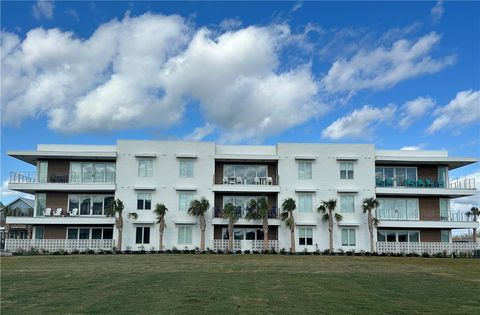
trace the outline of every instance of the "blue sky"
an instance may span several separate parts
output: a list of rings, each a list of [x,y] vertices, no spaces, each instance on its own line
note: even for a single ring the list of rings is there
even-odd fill
[[[418,148],[423,149],[447,149],[451,155],[480,157],[480,3],[476,2],[228,2],[101,2],[1,1],[2,71],[1,181],[5,183],[11,171],[32,170],[26,164],[6,156],[6,150],[35,149],[38,143],[115,144],[116,139],[188,139],[240,144],[274,144],[278,142],[371,143],[382,149]],[[480,173],[477,164],[451,173],[453,177]],[[1,200],[13,198],[14,194],[4,191]]]

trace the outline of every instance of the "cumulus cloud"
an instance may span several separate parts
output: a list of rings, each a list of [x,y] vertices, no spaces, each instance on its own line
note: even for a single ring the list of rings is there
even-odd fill
[[[438,0],[431,10],[430,15],[433,23],[438,23],[441,19],[444,13],[443,1],[442,0]]]
[[[9,202],[5,201],[8,200],[9,201],[19,197],[22,197],[30,199],[34,199],[34,196],[32,195],[8,189],[8,180],[2,181],[2,185],[0,189],[0,196],[5,206]]]
[[[435,110],[434,114],[436,118],[428,128],[427,133],[432,134],[443,129],[450,129],[455,128],[456,130],[464,128],[468,125],[478,123],[480,120],[480,90],[472,91],[474,90],[465,90],[457,93],[455,98],[446,105]],[[478,124],[477,126],[477,132],[478,130]]]
[[[480,172],[475,172],[459,178],[452,181],[455,181],[473,180],[475,181],[476,193],[472,196],[463,197],[461,198],[451,199],[451,212],[461,212],[463,213],[469,210],[474,206],[480,207]]]
[[[410,125],[425,115],[429,111],[434,108],[435,104],[434,100],[428,97],[419,97],[415,99],[407,102],[400,109],[401,113],[401,117],[399,123],[399,127],[403,129],[410,127]]]
[[[363,49],[349,59],[340,59],[334,62],[327,74],[322,80],[322,86],[329,93],[346,92],[352,95],[358,91],[364,89],[382,89],[391,87],[403,80],[426,74],[433,74],[454,63],[456,58],[452,56],[436,59],[432,58],[429,54],[434,46],[440,42],[440,36],[433,32],[413,42],[403,39],[397,41],[390,47],[381,46],[373,50]]]
[[[195,128],[193,132],[185,137],[186,140],[200,141],[204,139],[207,136],[213,133],[216,127],[209,123],[206,123],[204,126]]]
[[[374,108],[366,105],[359,109],[355,110],[348,115],[338,119],[322,131],[322,137],[334,140],[337,140],[348,137],[359,139],[366,139],[370,137],[378,124],[389,121],[393,116],[396,110],[395,106],[391,105],[383,108]]]
[[[420,150],[425,146],[422,144],[418,144],[420,145],[410,146],[403,146],[403,147],[399,149],[401,150],[410,151]]]
[[[167,128],[181,120],[188,99],[198,100],[205,120],[223,130],[224,140],[237,142],[246,139],[257,139],[280,132],[308,120],[324,111],[324,105],[317,100],[318,86],[308,64],[280,68],[279,55],[293,36],[288,25],[253,26],[231,31],[226,31],[218,35],[207,28],[195,29],[180,17],[146,14],[138,17],[126,17],[120,21],[114,20],[102,25],[88,39],[79,39],[72,33],[54,29],[37,28],[29,31],[23,41],[11,33],[2,33],[2,107],[4,122],[20,123],[25,119],[45,115],[51,129],[63,132],[76,132],[112,130],[156,126]]]
[[[34,6],[32,8],[32,12],[33,16],[37,19],[46,18],[46,19],[50,19],[53,17],[54,13],[54,5],[53,1],[47,0],[38,0]]]

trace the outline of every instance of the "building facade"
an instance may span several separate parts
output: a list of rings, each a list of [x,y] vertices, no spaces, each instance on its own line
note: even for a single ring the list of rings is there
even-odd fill
[[[414,251],[469,250],[477,247],[472,243],[453,244],[451,240],[451,230],[479,227],[477,223],[461,214],[449,212],[450,199],[472,195],[476,193],[474,180],[451,181],[448,174],[450,170],[477,162],[474,158],[449,157],[447,151],[392,151],[376,150],[372,144],[308,144],[280,143],[274,146],[242,146],[220,145],[210,142],[143,141],[119,140],[115,146],[54,145],[39,145],[36,151],[11,151],[9,155],[37,167],[36,171],[29,174],[15,172],[11,174],[9,189],[34,194],[36,201],[33,215],[28,217],[9,216],[6,220],[7,226],[28,225],[32,228],[31,240],[6,240],[7,251],[18,248],[39,247],[49,250],[64,249],[108,249],[117,244],[118,236],[114,218],[105,216],[105,209],[111,207],[115,198],[121,199],[125,204],[122,250],[158,250],[160,233],[153,209],[157,203],[163,203],[168,209],[164,239],[164,249],[194,249],[200,247],[200,232],[199,219],[188,215],[187,210],[191,201],[203,197],[207,198],[211,206],[206,215],[206,248],[216,250],[228,248],[227,219],[223,218],[223,207],[231,202],[235,207],[238,220],[235,224],[234,250],[261,250],[263,246],[262,221],[245,219],[250,200],[265,197],[268,203],[268,248],[290,250],[290,232],[279,215],[283,199],[294,198],[297,207],[294,213],[296,224],[295,233],[296,251],[326,250],[329,246],[328,227],[317,210],[322,200],[337,199],[337,210],[344,218],[335,224],[333,232],[334,250],[370,251],[367,215],[362,212],[362,199],[376,197],[380,204],[374,215],[380,220],[373,237],[377,251]]]

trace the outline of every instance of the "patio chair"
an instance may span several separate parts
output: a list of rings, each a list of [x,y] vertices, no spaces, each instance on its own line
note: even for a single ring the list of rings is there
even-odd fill
[[[434,184],[431,179],[425,179],[425,187],[434,187]]]
[[[234,185],[235,183],[235,178],[231,177],[230,179],[229,177],[229,184]]]
[[[414,187],[414,181],[410,179],[405,179],[405,186],[408,187]]]
[[[437,187],[442,188],[446,187],[445,186],[445,184],[443,180],[438,180],[437,183]]]
[[[78,208],[74,208],[73,210],[72,208],[72,211],[70,215],[73,216],[77,216],[78,214]]]
[[[229,181],[228,177],[223,177],[223,184],[228,184],[229,182]]]
[[[267,177],[267,185],[273,185],[273,178],[271,177]]]
[[[51,216],[52,212],[52,209],[50,208],[46,208],[44,214],[46,216]]]
[[[242,184],[243,182],[241,177],[236,177],[236,184]]]
[[[424,179],[418,179],[417,182],[417,187],[424,187],[425,185],[424,181],[422,180]]]
[[[376,186],[379,187],[384,187],[385,185],[385,181],[383,179],[377,178],[376,181]]]
[[[392,178],[388,178],[386,179],[385,180],[385,187],[393,187],[394,185],[394,180]]]
[[[258,177],[254,177],[254,184],[256,185],[260,185],[260,178]]]
[[[63,211],[63,209],[61,208],[57,208],[54,214],[54,216],[61,216]]]

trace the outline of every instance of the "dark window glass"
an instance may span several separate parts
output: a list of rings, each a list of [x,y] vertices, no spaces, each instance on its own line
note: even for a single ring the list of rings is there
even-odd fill
[[[108,210],[113,208],[114,198],[113,196],[109,196],[104,198],[104,209],[107,210]]]
[[[104,229],[103,232],[103,239],[113,239],[113,229]]]
[[[137,209],[144,209],[143,207],[144,201],[143,203],[143,199],[137,199]]]
[[[145,200],[145,209],[149,209],[147,210],[151,209],[151,200]]]
[[[396,242],[396,233],[387,233],[387,242]]]
[[[86,228],[88,229],[80,229],[79,234],[79,239],[89,239],[90,229]]]
[[[102,229],[92,229],[92,239],[101,239],[102,237]]]
[[[406,232],[401,232],[403,233],[399,233],[398,236],[398,241],[401,242],[407,242],[408,240],[408,233]]]
[[[301,245],[305,245],[305,238],[299,238],[299,244]]]
[[[307,240],[307,245],[312,245],[313,244],[313,240],[314,239],[310,238],[305,239]]]
[[[145,244],[149,244],[150,238],[150,228],[148,227],[144,227],[146,228],[142,228],[144,229],[143,238],[143,243]]]
[[[137,227],[136,230],[136,242],[137,244],[141,244],[142,242],[142,229],[141,227]]]
[[[78,237],[78,229],[68,229],[68,239],[77,239]]]

